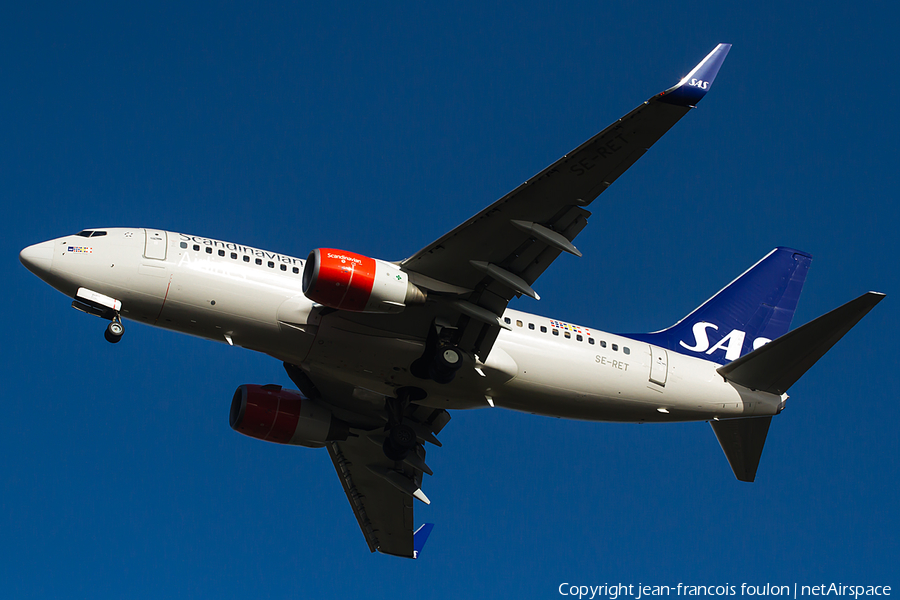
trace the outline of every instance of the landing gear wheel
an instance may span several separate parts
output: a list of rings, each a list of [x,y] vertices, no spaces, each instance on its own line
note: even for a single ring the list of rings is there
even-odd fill
[[[441,365],[442,368],[457,370],[460,368],[462,361],[462,355],[459,349],[453,346],[449,346],[440,350],[435,360],[436,363]]]
[[[451,382],[454,378],[457,371],[463,366],[463,355],[461,350],[455,346],[445,346],[438,349],[429,367],[429,376],[436,382],[440,384],[445,384]]]
[[[121,322],[117,320],[114,320],[110,322],[105,331],[104,336],[107,341],[111,343],[119,343],[124,332],[124,327]]]
[[[409,452],[415,448],[417,444],[417,440],[416,435],[413,429],[406,425],[398,424],[391,427],[383,444],[383,449],[384,453],[390,460],[399,461],[405,459]]]
[[[416,448],[417,442],[415,433],[409,426],[403,425],[394,425],[389,431],[388,435],[383,444],[383,449],[384,453],[390,460],[399,461],[404,460],[412,449]]]
[[[415,447],[416,441],[416,435],[413,429],[406,425],[399,424],[392,427],[389,432],[389,440],[397,447],[408,449]]]
[[[408,450],[395,448],[391,442],[390,438],[386,438],[383,444],[383,452],[387,458],[393,461],[402,461],[408,454]]]

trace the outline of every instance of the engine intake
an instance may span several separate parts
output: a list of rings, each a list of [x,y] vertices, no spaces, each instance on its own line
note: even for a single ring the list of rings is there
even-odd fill
[[[349,433],[348,423],[334,417],[331,412],[314,401],[304,397],[297,391],[283,389],[279,386],[246,384],[238,387],[234,394],[230,411],[230,425],[235,431],[254,438],[281,444],[298,445],[310,447],[323,447],[327,442],[346,440]]]
[[[325,306],[346,311],[376,313],[399,313],[408,305],[425,303],[426,294],[409,281],[408,275],[394,264],[345,251],[324,248],[314,250],[309,254],[302,277],[302,289],[307,298]]]

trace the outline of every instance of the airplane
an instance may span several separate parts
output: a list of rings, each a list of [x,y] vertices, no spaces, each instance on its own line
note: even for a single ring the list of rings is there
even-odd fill
[[[507,308],[513,297],[540,298],[532,285],[560,254],[582,255],[572,242],[588,222],[588,206],[707,94],[731,46],[721,43],[674,86],[654,96],[473,217],[403,261],[390,262],[343,250],[317,248],[304,259],[212,238],[158,229],[123,227],[88,229],[27,247],[19,255],[24,267],[73,300],[73,308],[109,321],[104,336],[114,344],[123,339],[123,318],[258,351],[280,360],[297,391],[274,385],[240,384],[231,399],[230,426],[244,435],[275,443],[327,449],[370,552],[418,558],[433,524],[414,530],[413,501],[431,502],[422,489],[424,476],[434,474],[426,462],[425,444],[441,446],[437,436],[450,420],[450,410],[496,407],[571,419],[618,422],[709,422],[738,481],[754,481],[772,417],[785,409],[787,390],[885,295],[869,292],[792,331],[790,326],[811,261],[810,254],[783,246],[775,249],[672,327],[652,333],[616,334]]]

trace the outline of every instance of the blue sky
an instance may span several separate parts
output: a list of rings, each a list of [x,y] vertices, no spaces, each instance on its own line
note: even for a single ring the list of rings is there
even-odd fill
[[[888,3],[697,2],[629,3],[374,4],[283,5],[168,3],[139,6],[24,3],[4,9],[0,39],[3,78],[0,181],[7,226],[3,237],[5,434],[0,437],[0,574],[8,597],[425,597],[558,597],[558,584],[783,584],[854,583],[896,585],[898,457],[896,392],[898,169],[896,7]],[[535,284],[542,300],[518,300],[513,307],[607,331],[651,331],[675,322],[778,244],[801,248],[815,256],[794,322],[797,326],[872,288],[889,296],[792,388],[787,410],[773,421],[755,484],[736,482],[708,424],[636,425],[571,422],[490,409],[455,413],[428,460],[435,472],[424,487],[433,505],[417,508],[417,520],[438,523],[420,561],[369,554],[325,451],[274,446],[240,436],[227,427],[231,394],[239,383],[289,383],[278,362],[250,352],[132,324],[117,347],[103,341],[103,322],[72,310],[67,300],[26,271],[16,260],[21,247],[89,227],[147,226],[230,240],[302,257],[317,246],[337,247],[391,260],[406,257],[487,205],[649,97],[673,84],[720,41],[735,44],[707,98],[590,207],[594,215],[577,242],[585,257],[562,256]]]

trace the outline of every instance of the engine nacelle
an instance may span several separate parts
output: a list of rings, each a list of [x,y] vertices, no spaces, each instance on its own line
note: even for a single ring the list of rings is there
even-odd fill
[[[233,397],[230,413],[230,425],[236,431],[250,437],[281,444],[300,445],[310,447],[323,447],[327,442],[346,440],[349,432],[347,423],[335,418],[328,409],[292,390],[287,390],[275,385],[250,385],[239,385]]]
[[[407,274],[391,263],[344,251],[324,248],[314,250],[309,254],[302,277],[302,291],[307,298],[325,306],[346,311],[377,313],[399,313],[408,305],[425,303],[426,295],[410,282]]]

